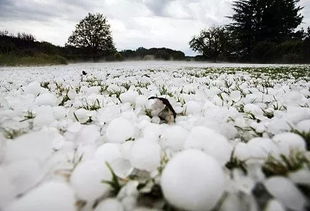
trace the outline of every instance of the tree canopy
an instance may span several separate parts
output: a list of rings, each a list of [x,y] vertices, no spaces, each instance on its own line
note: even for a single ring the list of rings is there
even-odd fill
[[[72,34],[68,39],[67,46],[73,46],[77,48],[87,49],[92,56],[97,57],[109,55],[113,54],[116,50],[114,46],[109,24],[107,23],[107,19],[101,14],[93,14],[89,13],[88,15],[77,24],[75,30]]]
[[[250,62],[310,62],[310,57],[307,48],[308,44],[307,33],[302,29],[296,30],[298,26],[302,23],[303,17],[300,13],[303,8],[298,4],[300,0],[234,0],[232,5],[234,13],[230,18],[231,22],[229,25],[214,27],[204,30],[190,41],[190,47],[195,51],[202,53],[203,57],[210,60],[217,60],[219,57],[221,60]]]
[[[296,27],[299,26],[303,18],[299,13],[302,7],[296,5],[300,0],[236,0],[233,4],[234,15],[231,18],[233,22],[230,26],[232,31],[234,32],[241,45],[241,50],[245,55],[249,55],[258,42],[273,42],[278,43],[286,40],[292,38]]]
[[[193,50],[201,53],[206,57],[216,61],[218,57],[223,57],[221,58],[228,56],[230,48],[230,34],[225,27],[212,27],[206,30],[202,30],[198,36],[194,36],[190,42],[190,46]]]

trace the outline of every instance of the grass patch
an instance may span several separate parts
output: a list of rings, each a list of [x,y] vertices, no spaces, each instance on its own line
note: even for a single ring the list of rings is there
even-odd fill
[[[0,66],[29,66],[46,65],[67,64],[67,60],[63,57],[58,55],[49,55],[41,53],[36,55],[30,56],[20,56],[12,54],[0,54]]]

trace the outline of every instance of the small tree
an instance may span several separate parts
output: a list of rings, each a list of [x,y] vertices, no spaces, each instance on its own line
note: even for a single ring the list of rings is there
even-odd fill
[[[96,58],[109,55],[114,54],[116,50],[114,46],[113,41],[110,30],[110,26],[107,22],[107,19],[101,14],[93,14],[89,13],[87,17],[82,20],[76,25],[76,29],[68,39],[66,46],[73,46],[80,49],[86,50],[87,54],[90,54],[91,57]]]
[[[231,35],[229,31],[224,27],[211,27],[210,29],[206,30],[202,30],[198,36],[193,37],[193,38],[189,43],[190,46],[193,50],[203,54],[204,57],[214,60],[216,62],[219,57],[229,57],[232,42],[230,42]]]

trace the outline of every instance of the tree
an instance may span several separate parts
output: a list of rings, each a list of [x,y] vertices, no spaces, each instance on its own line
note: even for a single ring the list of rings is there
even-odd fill
[[[303,17],[299,13],[302,7],[296,5],[300,0],[236,0],[233,4],[234,15],[230,17],[234,22],[229,26],[240,42],[240,52],[245,56],[249,56],[252,50],[257,43],[266,41],[271,42],[279,43],[285,40],[292,38],[294,34],[294,31],[298,25],[302,22]]]
[[[223,27],[212,27],[206,30],[202,30],[198,36],[193,37],[193,38],[189,43],[190,46],[193,50],[203,54],[204,57],[214,60],[216,62],[219,57],[226,57],[226,59],[228,58],[231,53],[231,47],[230,45],[234,42],[230,42],[231,35],[227,28]]]
[[[68,39],[66,46],[73,46],[77,48],[85,50],[88,55],[89,53],[91,57],[96,58],[109,55],[114,54],[116,50],[114,46],[113,41],[110,30],[110,26],[107,22],[107,19],[101,14],[93,14],[89,13],[87,17],[86,17],[77,24],[75,30],[72,34]]]

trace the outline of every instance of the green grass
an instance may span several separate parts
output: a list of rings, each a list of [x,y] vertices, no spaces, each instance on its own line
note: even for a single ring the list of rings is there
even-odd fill
[[[63,57],[58,55],[49,55],[40,53],[40,54],[35,55],[31,56],[20,56],[12,54],[8,55],[9,54],[0,54],[0,66],[33,66],[46,65],[67,64],[67,60]]]

